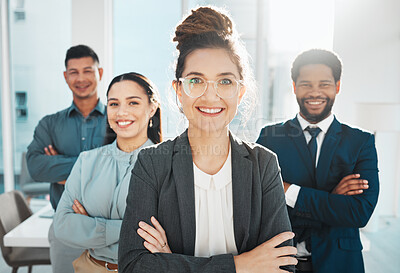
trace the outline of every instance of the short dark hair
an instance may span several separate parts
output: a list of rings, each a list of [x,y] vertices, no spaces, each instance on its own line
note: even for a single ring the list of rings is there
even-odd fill
[[[147,132],[148,137],[152,142],[156,144],[162,142],[161,110],[158,91],[155,85],[146,77],[138,73],[134,72],[128,72],[115,77],[111,82],[108,87],[106,94],[107,97],[112,86],[116,83],[124,81],[131,81],[136,83],[140,85],[145,91],[148,97],[149,103],[158,103],[157,109],[154,115],[151,119],[152,126],[148,125]],[[108,122],[108,118],[107,117],[106,134],[104,141],[104,145],[112,143],[116,138],[116,134],[111,128]]]
[[[65,61],[65,67],[67,67],[68,61],[71,59],[77,59],[85,57],[91,57],[95,63],[99,64],[99,59],[97,55],[93,49],[86,45],[75,45],[77,46],[70,47],[67,51]]]
[[[296,83],[301,68],[306,65],[313,64],[322,64],[327,66],[331,68],[335,82],[335,83],[339,81],[341,77],[342,71],[342,63],[338,55],[331,51],[326,50],[322,49],[310,49],[312,50],[305,51],[298,55],[294,61],[292,65],[291,72],[291,76],[292,80]]]

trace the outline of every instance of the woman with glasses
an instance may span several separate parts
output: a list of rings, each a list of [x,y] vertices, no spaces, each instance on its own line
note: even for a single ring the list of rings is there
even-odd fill
[[[131,72],[120,75],[114,78],[110,84],[107,93],[107,124],[105,141],[106,145],[80,154],[66,182],[65,190],[58,205],[54,220],[54,228],[56,237],[69,246],[86,249],[79,258],[72,263],[76,273],[95,273],[118,272],[118,250],[119,234],[126,205],[126,199],[131,173],[138,154],[142,148],[158,143],[162,140],[160,104],[155,86],[143,75]]]
[[[245,51],[237,35],[232,22],[225,12],[209,7],[200,7],[192,12],[176,29],[174,40],[178,43],[177,47],[179,54],[173,87],[189,125],[186,131],[175,139],[141,151],[133,171],[127,201],[127,206],[120,234],[119,261],[120,272],[286,272],[279,268],[286,265],[290,271],[297,261],[292,256],[297,252],[290,241],[293,237],[286,208],[281,178],[276,156],[261,146],[240,140],[231,133],[228,126],[236,114],[238,106],[252,85]]]

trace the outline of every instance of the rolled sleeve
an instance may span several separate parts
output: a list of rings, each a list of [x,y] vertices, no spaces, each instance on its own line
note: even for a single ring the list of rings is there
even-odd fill
[[[59,182],[67,179],[73,166],[77,159],[77,156],[73,156],[59,155],[49,156],[45,154],[44,149],[50,145],[54,145],[54,141],[50,135],[52,131],[50,117],[46,116],[39,123],[35,130],[33,139],[31,143],[28,147],[28,151],[26,156],[28,169],[31,176],[35,181],[48,182]],[[57,146],[53,148],[57,150]]]

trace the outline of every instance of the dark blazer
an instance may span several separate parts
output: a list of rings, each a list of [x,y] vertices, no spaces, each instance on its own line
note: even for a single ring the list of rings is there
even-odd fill
[[[171,141],[167,141],[155,146],[142,150],[139,155],[132,173],[131,183],[127,199],[127,206],[120,234],[119,257],[119,272],[235,272],[233,254],[216,255],[208,258],[194,257],[196,226],[195,222],[194,181],[192,156],[186,132]],[[235,239],[238,252],[242,253],[252,249],[276,235],[282,232],[291,230],[290,224],[286,208],[280,172],[275,155],[263,147],[256,144],[245,143],[231,135],[232,179],[234,231]],[[168,242],[173,254],[167,254],[161,253],[151,254],[143,247],[143,239],[137,235],[138,221],[143,220],[149,223],[152,215],[157,218],[166,231]],[[283,245],[292,245],[292,241],[288,241]]]
[[[322,145],[317,168],[315,173],[304,135],[297,118],[295,118],[284,123],[268,126],[263,129],[257,142],[277,153],[279,162],[282,172],[283,181],[301,186],[297,200],[293,209],[288,207],[289,215],[293,229],[296,234],[295,241],[303,241],[306,237],[311,236],[311,249],[314,272],[331,273],[329,272],[353,273],[364,272],[362,253],[362,246],[359,235],[359,228],[366,225],[377,203],[379,188],[377,162],[377,156],[373,135],[338,122],[335,117],[325,137]],[[369,188],[359,195],[350,196],[338,195],[330,193],[345,175],[360,173],[362,179],[368,180]]]

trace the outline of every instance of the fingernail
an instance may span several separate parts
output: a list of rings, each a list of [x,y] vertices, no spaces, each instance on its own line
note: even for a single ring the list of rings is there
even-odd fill
[[[138,225],[141,227],[144,227],[144,222],[140,221]]]
[[[137,233],[140,234],[142,233],[142,231],[139,227],[139,229],[137,229]]]

